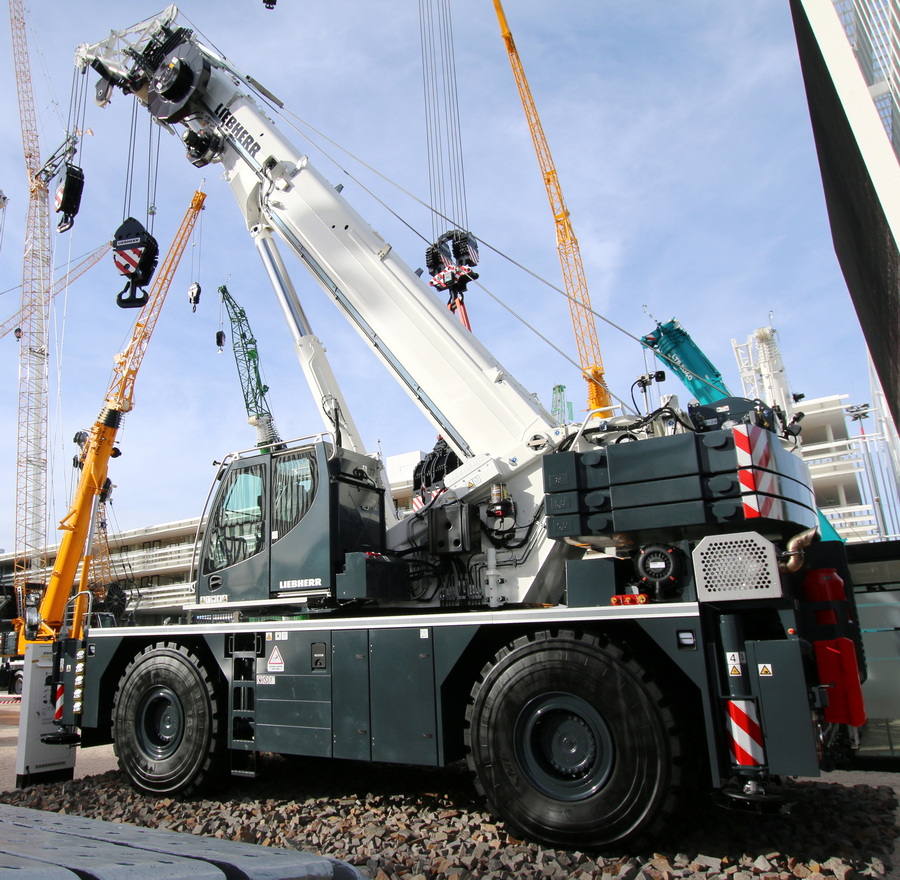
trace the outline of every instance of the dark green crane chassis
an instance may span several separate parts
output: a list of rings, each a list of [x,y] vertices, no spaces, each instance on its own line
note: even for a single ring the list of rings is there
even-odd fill
[[[490,805],[523,833],[560,842],[611,842],[648,829],[668,815],[699,776],[715,788],[726,784],[730,772],[721,719],[727,687],[721,660],[720,610],[705,604],[681,602],[667,604],[395,614],[353,619],[321,615],[304,620],[237,623],[227,622],[94,630],[83,643],[63,642],[62,677],[67,694],[75,693],[80,650],[84,659],[82,712],[77,718],[68,699],[63,723],[79,725],[84,746],[114,741],[120,763],[138,787],[154,793],[188,793],[226,773],[254,775],[257,754],[266,752],[441,767],[466,756]],[[819,769],[803,656],[790,602],[753,603],[753,612],[729,606],[749,627],[744,647],[750,687],[765,726],[767,767],[771,774],[818,775]],[[759,675],[765,666],[778,674]]]

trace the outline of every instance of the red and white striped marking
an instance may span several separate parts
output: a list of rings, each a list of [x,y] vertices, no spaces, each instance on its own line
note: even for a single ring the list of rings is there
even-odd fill
[[[728,735],[732,762],[740,767],[755,767],[764,765],[765,761],[762,732],[758,719],[756,704],[751,700],[727,700],[727,711]]]
[[[772,454],[769,445],[769,440],[771,433],[757,426],[742,423],[734,428],[734,434],[737,453],[737,463],[739,468],[752,467],[768,468],[771,464]]]
[[[130,275],[135,273],[144,248],[133,248],[119,251],[115,251],[113,257],[115,265],[119,272],[124,275]]]
[[[438,495],[445,491],[444,488],[432,489],[427,498],[423,496],[422,491],[414,495],[412,499],[412,508],[414,512],[420,511]]]
[[[742,501],[745,518],[784,518],[783,503],[773,495],[780,494],[780,479],[777,474],[767,469],[772,466],[771,432],[753,425],[744,424],[734,427],[735,446],[737,455],[737,470],[742,492]]]
[[[61,722],[63,714],[64,694],[64,688],[62,684],[58,684],[56,690],[55,710],[54,721]]]
[[[64,192],[64,184],[58,187],[56,191],[55,198],[55,212],[59,212],[61,208]]]

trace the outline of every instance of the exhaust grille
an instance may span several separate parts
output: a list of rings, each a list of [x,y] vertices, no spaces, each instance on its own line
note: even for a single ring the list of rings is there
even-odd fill
[[[698,543],[692,554],[694,564],[698,601],[732,601],[748,599],[778,598],[784,595],[777,564],[776,548],[772,543],[755,533],[747,533],[707,537]]]

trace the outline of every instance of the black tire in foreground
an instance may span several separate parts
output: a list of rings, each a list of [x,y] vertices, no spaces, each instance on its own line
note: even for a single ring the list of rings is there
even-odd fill
[[[158,643],[146,648],[131,661],[120,679],[114,701],[112,728],[115,751],[121,768],[139,789],[154,794],[192,794],[217,775],[223,742],[220,719],[226,715],[208,672],[198,658],[186,647],[173,643]]]
[[[565,631],[555,634],[544,632],[519,638],[496,654],[473,687],[467,713],[467,761],[492,811],[523,836],[562,846],[603,846],[655,832],[677,806],[683,771],[681,738],[668,702],[645,668],[620,647],[592,635]]]

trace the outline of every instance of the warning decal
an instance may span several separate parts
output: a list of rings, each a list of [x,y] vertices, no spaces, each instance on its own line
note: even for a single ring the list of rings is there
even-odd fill
[[[278,647],[275,646],[267,661],[267,665],[266,666],[267,672],[284,672],[285,664],[282,656]]]
[[[729,676],[741,676],[741,671],[740,667],[736,666],[731,666],[729,669]]]
[[[764,677],[769,677],[773,676],[773,672],[771,664],[758,664],[758,672],[759,676]]]

